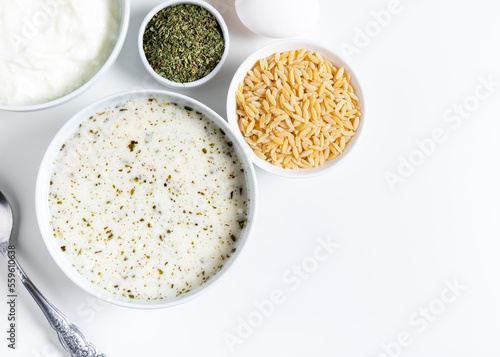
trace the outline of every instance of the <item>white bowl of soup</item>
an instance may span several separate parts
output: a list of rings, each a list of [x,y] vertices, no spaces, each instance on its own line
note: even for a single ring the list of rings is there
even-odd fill
[[[36,210],[39,227],[48,250],[56,262],[69,278],[86,291],[106,301],[123,306],[137,308],[162,308],[185,302],[207,290],[227,271],[241,251],[250,233],[255,217],[257,191],[253,166],[225,121],[211,109],[194,99],[171,92],[149,90],[120,93],[94,103],[73,116],[59,131],[47,149],[39,170],[36,191]]]

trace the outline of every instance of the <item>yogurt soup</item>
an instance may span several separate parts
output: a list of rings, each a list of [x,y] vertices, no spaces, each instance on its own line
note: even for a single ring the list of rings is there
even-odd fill
[[[245,172],[232,143],[221,129],[201,114],[189,108],[155,99],[139,98],[108,108],[84,121],[76,132],[62,146],[53,166],[48,201],[54,238],[70,264],[89,281],[105,290],[129,299],[151,300],[172,298],[188,292],[204,283],[217,273],[238,247],[238,241],[247,220],[248,202]]]

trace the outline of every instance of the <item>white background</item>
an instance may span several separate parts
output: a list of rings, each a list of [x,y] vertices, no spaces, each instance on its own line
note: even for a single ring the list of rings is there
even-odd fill
[[[500,356],[500,250],[498,218],[500,214],[499,162],[500,144],[500,86],[494,87],[488,98],[479,101],[472,98],[482,78],[500,82],[499,6],[490,0],[461,1],[401,0],[400,10],[377,35],[372,12],[388,8],[388,0],[322,1],[321,23],[302,37],[320,41],[342,54],[343,43],[353,45],[357,32],[369,26],[370,41],[348,60],[356,70],[364,86],[368,109],[365,129],[356,149],[334,172],[309,180],[293,180],[273,176],[257,169],[260,204],[255,230],[245,249],[226,276],[213,290],[193,301],[167,310],[138,311],[101,303],[78,288],[58,268],[45,248],[37,227],[34,204],[36,174],[44,151],[60,127],[81,108],[108,94],[132,88],[156,87],[140,62],[136,42],[140,21],[158,1],[132,1],[131,23],[125,45],[114,66],[91,89],[77,99],[55,109],[31,113],[0,112],[0,189],[12,200],[18,225],[14,239],[19,259],[34,282],[108,356],[225,356],[231,354],[225,339],[229,333],[239,338],[233,356],[386,356],[390,357]],[[183,91],[225,116],[225,99],[232,74],[248,54],[273,40],[250,33],[236,17],[232,0],[212,0],[227,22],[232,37],[228,61],[214,80],[199,89]],[[19,285],[17,347],[15,352],[6,348],[7,311],[4,297],[0,299],[0,356],[66,356],[41,312],[23,288]],[[430,139],[434,129],[441,128],[446,136],[411,174],[391,190],[385,176],[389,172],[397,174],[400,161],[418,157],[416,140]],[[311,264],[318,239],[327,237],[340,244],[330,256],[301,281],[297,289],[282,276],[296,265]],[[242,320],[258,317],[254,303],[268,299],[276,288],[286,297],[262,323],[247,337],[236,331]],[[446,113],[465,102],[472,110],[455,129]],[[444,303],[440,293],[456,281],[464,289],[455,294],[447,290]],[[6,297],[6,270],[3,262],[0,277],[0,294]],[[398,336],[402,336],[404,346],[396,347]],[[425,321],[423,310],[432,307]]]

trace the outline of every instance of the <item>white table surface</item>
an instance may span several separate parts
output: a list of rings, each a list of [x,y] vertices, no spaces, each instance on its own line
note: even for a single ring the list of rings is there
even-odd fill
[[[139,25],[146,13],[160,1],[132,0],[131,24],[124,47],[114,66],[88,91],[75,100],[54,109],[31,113],[0,112],[0,190],[12,199],[18,224],[14,238],[18,257],[33,281],[108,356],[228,356],[276,356],[360,356],[387,357],[500,356],[500,226],[500,175],[498,154],[500,150],[500,83],[487,90],[482,81],[500,82],[500,36],[499,5],[490,0],[399,1],[399,10],[378,33],[373,14],[391,6],[391,0],[321,1],[321,23],[302,37],[323,42],[338,52],[353,44],[359,30],[374,35],[348,59],[362,80],[369,109],[363,136],[349,158],[331,173],[309,180],[293,180],[273,176],[257,169],[260,205],[255,229],[245,250],[222,281],[205,295],[185,304],[169,309],[150,311],[129,310],[98,301],[71,282],[55,264],[44,245],[37,226],[34,206],[35,180],[40,160],[52,137],[71,116],[86,105],[106,95],[132,88],[158,88],[140,62],[136,42]],[[7,349],[6,264],[0,270],[0,356],[52,357],[66,355],[35,303],[18,283],[17,350]],[[250,33],[237,18],[232,0],[211,0],[224,16],[231,33],[231,47],[227,62],[216,78],[202,88],[183,91],[225,116],[225,99],[232,74],[247,55],[273,40]],[[388,172],[399,176],[398,167],[407,159],[421,164],[408,174],[406,170],[392,189],[387,181]],[[278,290],[283,297],[264,318],[254,304],[271,298]],[[431,152],[423,158],[415,141],[429,141],[436,130],[441,133]],[[339,244],[319,262],[313,253],[319,252],[319,238]],[[293,273],[294,266],[302,266],[309,274]],[[256,326],[250,331],[243,327],[249,319]],[[449,113],[463,106],[462,114]]]

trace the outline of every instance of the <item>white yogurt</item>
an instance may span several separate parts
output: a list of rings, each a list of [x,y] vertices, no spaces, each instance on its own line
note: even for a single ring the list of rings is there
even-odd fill
[[[95,115],[81,125],[78,131],[63,146],[55,162],[49,190],[49,206],[54,236],[68,260],[84,277],[106,290],[132,299],[151,300],[174,297],[196,288],[216,274],[235,250],[242,230],[246,223],[248,198],[244,171],[230,141],[218,127],[199,113],[167,103],[158,103],[156,99],[138,99]]]
[[[59,98],[73,91],[89,80],[105,62],[112,50],[118,36],[120,21],[120,0],[0,0],[0,103],[11,105],[28,105],[42,103]]]

